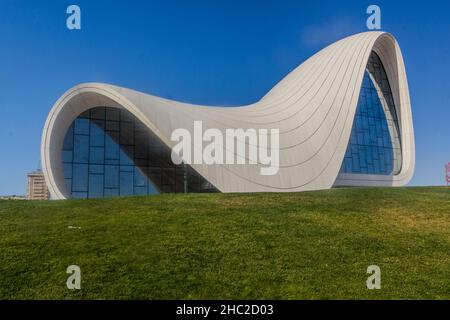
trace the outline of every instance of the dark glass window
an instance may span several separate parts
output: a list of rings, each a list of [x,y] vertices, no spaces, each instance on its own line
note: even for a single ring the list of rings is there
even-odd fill
[[[106,107],[96,107],[81,114],[68,129],[65,138],[62,152],[63,172],[68,190],[73,198],[96,198],[118,196],[151,194],[163,192],[216,192],[215,188],[190,167],[182,165],[177,166],[172,163],[170,157],[170,149],[166,146],[138,120],[131,113],[122,109]]]
[[[341,169],[341,173],[349,173],[383,175],[392,175],[396,174],[400,171],[402,159],[398,119],[391,90],[386,73],[380,59],[376,53],[372,52],[366,69],[350,138],[343,163]]]

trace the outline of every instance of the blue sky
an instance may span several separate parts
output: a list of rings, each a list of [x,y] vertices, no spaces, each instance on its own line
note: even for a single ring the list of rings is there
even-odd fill
[[[371,4],[380,5],[382,12],[382,29],[394,33],[403,51],[410,85],[415,130],[417,158],[415,176],[409,185],[443,185],[444,164],[450,161],[450,83],[448,75],[450,71],[450,1],[376,1],[239,1],[235,0],[193,1],[53,0],[0,0],[0,142],[0,194],[25,194],[25,172],[36,169],[39,162],[41,133],[48,112],[55,101],[68,89],[78,83],[92,81],[111,83],[156,95],[192,103],[230,106],[250,103],[259,99],[290,71],[323,47],[345,36],[366,30],[366,8]],[[82,13],[82,31],[69,31],[66,27],[66,8],[71,4],[80,5]]]

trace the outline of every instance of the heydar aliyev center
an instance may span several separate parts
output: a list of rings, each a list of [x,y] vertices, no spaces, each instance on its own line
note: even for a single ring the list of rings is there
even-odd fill
[[[324,189],[343,186],[402,186],[409,182],[413,174],[415,161],[415,148],[409,92],[405,68],[400,48],[393,35],[383,32],[367,32],[348,37],[323,49],[291,72],[260,100],[252,105],[233,107],[198,106],[165,99],[108,84],[86,83],[75,86],[64,94],[55,104],[49,114],[43,131],[41,153],[44,174],[53,199],[92,198],[159,193],[206,192],[292,192]],[[193,132],[195,121],[201,121],[204,129],[215,128],[225,132],[226,128],[279,129],[279,169],[275,175],[260,175],[261,164],[173,163],[170,152],[176,143],[171,140],[172,133],[180,127]]]

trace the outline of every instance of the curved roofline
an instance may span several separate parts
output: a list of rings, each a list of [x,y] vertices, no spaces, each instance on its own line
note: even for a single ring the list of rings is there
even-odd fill
[[[192,130],[194,120],[201,120],[206,128],[280,129],[280,170],[276,176],[261,176],[259,172],[260,164],[250,166],[234,165],[191,165],[195,170],[222,192],[281,192],[326,189],[336,185],[351,185],[370,186],[374,185],[397,186],[404,185],[411,179],[414,169],[415,156],[414,137],[408,85],[402,54],[397,42],[391,34],[380,32],[367,32],[348,37],[324,48],[287,75],[259,101],[250,105],[232,108],[228,107],[208,107],[168,100],[117,86],[100,83],[82,83],[68,90],[55,104],[48,115],[43,132],[41,152],[43,171],[53,199],[64,199],[69,197],[62,172],[61,151],[65,133],[76,117],[88,109],[99,106],[125,108],[150,129],[167,146],[174,147],[170,137],[174,129],[181,128]],[[390,176],[345,174],[337,179],[349,139],[365,69],[372,50],[376,52],[382,61],[390,83],[398,113],[403,151],[402,168],[398,175]]]

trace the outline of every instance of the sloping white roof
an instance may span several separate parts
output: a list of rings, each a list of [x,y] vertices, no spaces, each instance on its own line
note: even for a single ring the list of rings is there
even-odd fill
[[[222,130],[229,128],[280,129],[280,168],[277,175],[269,176],[260,175],[260,165],[190,165],[221,192],[289,192],[330,188],[334,185],[364,185],[397,186],[406,184],[412,177],[415,159],[414,137],[408,85],[401,51],[393,35],[381,32],[367,32],[348,37],[321,50],[290,73],[259,101],[248,106],[230,107],[199,106],[165,99],[112,85],[99,83],[86,83],[75,86],[64,94],[54,105],[45,124],[42,140],[42,156],[43,170],[53,198],[62,199],[70,196],[65,189],[61,159],[61,150],[66,131],[75,118],[87,109],[99,106],[121,107],[130,111],[163,141],[169,148],[176,144],[169,140],[174,129],[181,128],[192,130],[194,121],[203,120],[203,129],[216,128]],[[402,168],[399,174],[392,176],[347,174],[338,176],[350,136],[364,73],[371,51],[376,52],[383,62],[391,87],[399,118],[402,149]]]

